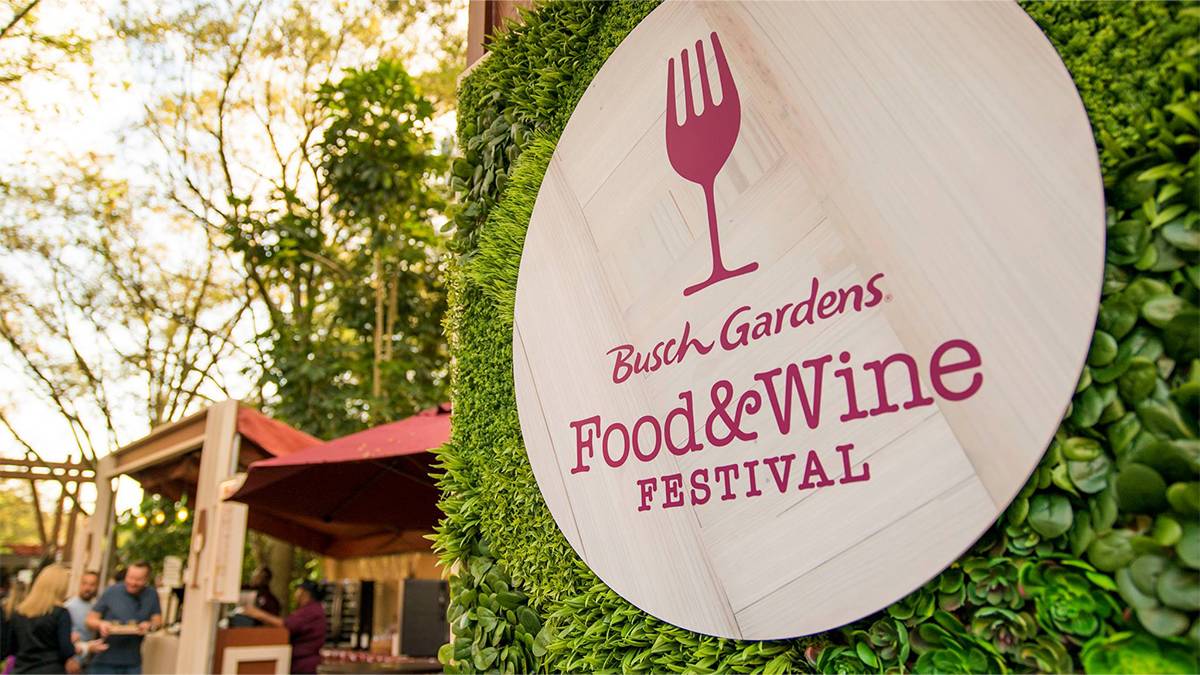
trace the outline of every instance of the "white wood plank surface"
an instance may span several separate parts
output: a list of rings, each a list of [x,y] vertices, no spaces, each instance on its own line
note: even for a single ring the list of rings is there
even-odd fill
[[[887,606],[941,571],[971,545],[1011,501],[1039,460],[1068,404],[1091,339],[1103,271],[1104,209],[1097,154],[1082,104],[1055,50],[1018,6],[1009,3],[667,2],[651,13],[617,49],[585,93],[563,134],[537,199],[520,267],[514,333],[514,374],[524,439],[538,485],[567,540],[601,578],[630,602],[670,623],[713,635],[760,639],[792,637],[833,628]],[[726,378],[737,392],[763,391],[753,374],[832,353],[823,392],[821,425],[809,430],[796,409],[791,433],[781,434],[768,407],[747,414],[742,428],[758,438],[677,456],[663,449],[653,461],[607,466],[597,446],[588,471],[576,474],[576,434],[570,423],[593,415],[630,425],[646,414],[661,418],[692,390],[698,428],[712,408],[709,386]],[[739,136],[713,187],[722,253],[729,268],[756,261],[759,269],[685,296],[682,289],[706,278],[711,258],[704,191],[672,169],[665,136],[667,59],[676,58],[676,106],[684,107],[679,50],[692,49],[692,84],[700,101],[694,43],[703,39],[709,79],[717,79],[711,32],[720,37],[740,99]],[[748,304],[747,318],[805,298],[815,277],[823,291],[864,284],[879,272],[885,303],[792,328],[729,352],[720,349],[614,384],[610,349],[625,342],[643,349],[680,335],[686,322],[697,339],[715,340],[731,312]],[[710,501],[663,510],[661,482],[650,511],[640,511],[638,480],[749,462],[795,452],[789,489],[781,494],[758,473],[759,496],[720,500],[715,483]],[[851,352],[861,409],[875,406],[873,378],[861,364],[902,351],[913,356],[931,405],[842,423],[848,393],[831,374],[842,350]],[[930,390],[929,362],[937,347],[951,338],[969,340],[981,354],[983,385],[966,400],[949,401]],[[833,480],[843,476],[838,444],[854,443],[853,460],[869,464],[871,480],[799,491],[806,454],[815,450]],[[894,402],[908,401],[908,375],[894,366],[884,380]],[[965,387],[969,373],[946,376],[952,387]]]

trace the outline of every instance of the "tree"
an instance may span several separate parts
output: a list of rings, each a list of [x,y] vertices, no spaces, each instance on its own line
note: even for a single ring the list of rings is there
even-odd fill
[[[90,50],[90,41],[74,31],[57,31],[47,30],[38,19],[43,0],[0,0],[0,101],[7,99],[22,103],[24,98],[19,86],[31,74],[53,74],[56,67],[67,61],[88,58]]]
[[[446,358],[439,334],[443,294],[437,280],[442,246],[433,231],[446,162],[432,155],[431,102],[421,100],[406,72],[390,57],[404,53],[404,42],[384,39],[390,32],[401,33],[423,14],[417,2],[347,3],[331,13],[322,3],[257,3],[196,7],[157,23],[175,26],[188,46],[189,80],[165,87],[162,98],[148,112],[145,124],[161,146],[169,176],[169,197],[178,209],[212,232],[236,255],[256,305],[262,307],[269,327],[262,335],[268,365],[261,384],[274,414],[319,436],[338,435],[407,414],[443,399]],[[373,158],[359,160],[346,150],[352,145]]]
[[[232,362],[252,367],[257,356],[240,343],[251,315],[245,293],[239,293],[227,259],[204,234],[195,241],[196,258],[173,255],[155,228],[171,229],[174,223],[124,182],[106,178],[92,166],[65,167],[60,176],[31,179],[25,184],[0,186],[0,340],[9,357],[4,363],[25,375],[30,387],[58,412],[71,431],[75,454],[90,464],[134,433],[174,420],[213,400],[233,396],[227,384]],[[117,409],[131,404],[142,409],[148,427],[120,428]],[[0,407],[0,419],[31,455],[38,452],[23,439]]]
[[[16,544],[32,544],[41,542],[39,530],[45,530],[45,522],[39,524],[34,510],[30,508],[28,490],[15,481],[0,481],[0,547]]]
[[[121,568],[142,560],[149,562],[156,574],[161,574],[163,560],[168,556],[178,557],[186,563],[190,549],[192,520],[185,498],[177,502],[156,494],[145,496],[137,510],[127,510],[118,516],[115,532],[116,542],[115,549],[120,557],[116,565]]]

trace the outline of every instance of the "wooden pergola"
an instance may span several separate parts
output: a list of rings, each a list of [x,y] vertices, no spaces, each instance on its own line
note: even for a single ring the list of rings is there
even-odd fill
[[[95,471],[91,465],[80,461],[50,462],[28,457],[23,459],[0,457],[0,479],[10,479],[28,482],[30,486],[32,507],[36,516],[35,520],[40,540],[44,547],[43,554],[55,554],[59,552],[60,535],[65,528],[65,536],[60,540],[68,545],[63,546],[61,559],[71,560],[72,549],[69,544],[75,540],[76,526],[78,518],[86,515],[79,502],[79,492],[81,484],[95,481]],[[37,488],[38,483],[44,481],[59,482],[60,489],[51,530],[47,532],[42,517]],[[72,500],[69,509],[67,503],[68,497]]]

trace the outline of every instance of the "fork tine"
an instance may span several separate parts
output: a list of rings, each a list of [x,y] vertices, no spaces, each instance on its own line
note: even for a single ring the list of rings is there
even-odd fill
[[[702,96],[705,112],[714,107],[710,83],[708,78],[704,47],[702,40],[697,40],[695,44],[697,52],[697,63],[699,71],[699,75],[702,91]]]
[[[687,49],[681,50],[683,82],[685,96],[685,102],[686,106],[685,113],[685,120],[695,115],[695,111],[691,83],[691,76],[689,64],[689,54]]]
[[[722,105],[727,101],[738,101],[738,93],[724,52],[717,33],[714,30],[711,34],[716,64],[720,80],[722,92]]]
[[[670,58],[668,64],[667,84],[666,93],[667,97],[666,108],[666,116],[668,124],[678,126],[679,124],[677,117],[676,108],[675,73],[674,69],[675,65],[675,58]]]

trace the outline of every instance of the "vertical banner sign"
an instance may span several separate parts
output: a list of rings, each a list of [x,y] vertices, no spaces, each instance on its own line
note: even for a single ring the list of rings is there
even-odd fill
[[[690,630],[735,638],[787,638],[831,629],[886,607],[937,574],[968,549],[1005,509],[1036,466],[1069,404],[1090,343],[1103,276],[1104,206],[1097,154],[1082,103],[1053,47],[1016,4],[994,3],[667,2],[651,13],[612,54],[580,101],[560,140],[537,199],[521,260],[513,341],[515,382],[522,431],[536,480],[558,525],[577,553],[614,591],[655,617]]]

